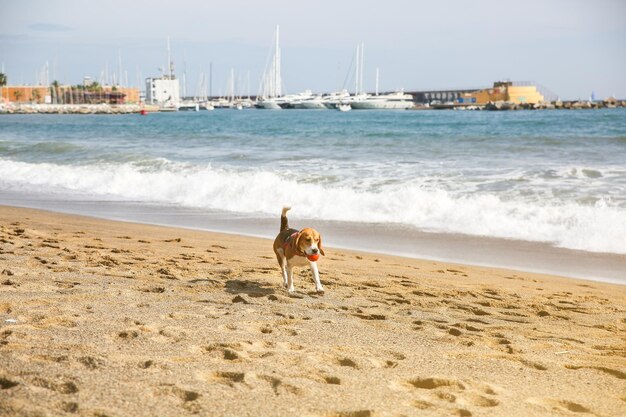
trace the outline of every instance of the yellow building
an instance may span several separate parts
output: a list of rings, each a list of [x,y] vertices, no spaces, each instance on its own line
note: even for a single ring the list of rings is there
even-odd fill
[[[516,104],[527,103],[532,104],[536,104],[544,101],[544,96],[540,94],[537,90],[535,86],[508,86],[507,91],[508,97],[506,101],[512,102]]]
[[[124,98],[124,103],[129,104],[138,104],[140,101],[140,93],[138,88],[124,87],[117,87],[117,91],[122,93],[126,96]],[[104,87],[105,90],[110,88],[108,87]]]
[[[10,102],[23,103],[45,103],[48,98],[49,101],[50,95],[50,89],[43,86],[4,86],[0,88],[2,96],[2,99]]]
[[[66,86],[51,87],[37,86],[4,86],[0,88],[2,100],[15,103],[35,103],[39,104],[48,103],[55,103],[76,104],[96,101],[99,102],[107,102],[111,104],[138,104],[140,101],[140,93],[138,88],[104,86],[101,90],[91,93],[87,91],[78,89],[76,87],[64,85]],[[90,99],[84,97],[87,95],[93,97]]]
[[[481,90],[471,93],[466,93],[462,95],[459,101],[461,103],[483,105],[490,102],[505,101],[520,104],[524,103],[535,104],[544,101],[544,96],[538,92],[536,86],[514,86],[512,82],[495,82],[493,88]]]

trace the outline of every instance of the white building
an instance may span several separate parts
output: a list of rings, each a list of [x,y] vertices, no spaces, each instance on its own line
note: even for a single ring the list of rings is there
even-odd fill
[[[165,75],[158,78],[146,78],[146,103],[159,105],[161,106],[165,105],[178,107],[180,103],[180,93],[179,80],[174,76]]]

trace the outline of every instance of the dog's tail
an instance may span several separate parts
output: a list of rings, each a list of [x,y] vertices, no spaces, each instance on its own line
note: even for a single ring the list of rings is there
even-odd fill
[[[287,212],[292,208],[290,207],[283,207],[281,215],[281,221],[280,230],[281,232],[289,228],[288,218],[287,217]]]

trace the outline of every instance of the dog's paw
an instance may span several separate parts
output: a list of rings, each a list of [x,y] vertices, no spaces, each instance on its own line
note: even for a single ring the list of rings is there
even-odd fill
[[[324,288],[320,286],[321,287],[317,287],[316,290],[318,294],[324,294],[325,290]]]

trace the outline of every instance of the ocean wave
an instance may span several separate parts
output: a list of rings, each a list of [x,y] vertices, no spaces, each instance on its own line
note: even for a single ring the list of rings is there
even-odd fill
[[[423,230],[547,242],[566,248],[597,252],[626,253],[626,209],[603,199],[584,205],[576,202],[526,198],[522,195],[512,199],[510,195],[505,198],[493,192],[460,192],[425,186],[418,182],[381,182],[375,190],[344,182],[340,184],[310,181],[312,172],[300,177],[294,172],[276,172],[265,170],[215,168],[209,165],[200,166],[187,163],[176,163],[162,158],[148,161],[87,165],[62,165],[51,163],[31,163],[0,159],[0,190],[21,190],[42,193],[58,193],[97,198],[167,204],[244,213],[276,214],[283,205],[291,205],[298,216],[306,218],[356,222],[394,223],[410,225]]]

